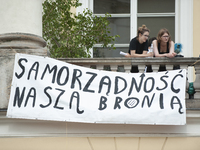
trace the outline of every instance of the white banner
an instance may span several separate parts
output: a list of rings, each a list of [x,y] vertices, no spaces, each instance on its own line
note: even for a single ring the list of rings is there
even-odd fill
[[[163,72],[151,73],[128,73],[105,71],[78,66],[70,64],[50,58],[23,54],[16,54],[10,99],[7,113],[7,117],[33,119],[64,121],[74,122],[97,123],[147,124],[172,125],[185,125],[186,123],[185,92],[186,82],[186,69]]]

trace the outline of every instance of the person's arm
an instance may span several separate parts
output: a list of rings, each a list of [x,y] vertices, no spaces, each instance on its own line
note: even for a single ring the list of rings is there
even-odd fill
[[[131,54],[126,53],[128,54],[124,57],[149,57],[153,56],[153,55],[152,51],[151,53],[147,53],[147,51],[143,51],[143,53],[142,54],[138,54],[134,53],[137,51],[135,50],[130,50]]]
[[[161,54],[159,54],[157,44],[157,40],[154,40],[153,43],[153,48],[155,57],[167,57],[172,58],[176,56],[176,53],[174,51],[174,43],[172,40],[171,42],[169,50],[169,53]]]
[[[171,58],[176,56],[176,53],[174,51],[174,43],[175,42],[171,41],[168,55],[169,56],[166,56]]]
[[[148,41],[147,41],[143,44],[146,44],[144,46],[143,53],[141,54],[137,54],[136,51],[136,41],[137,43],[136,39],[133,39],[130,44],[129,47],[130,51],[130,55],[129,53],[125,56],[128,57],[149,57],[153,56],[153,55],[152,51],[151,53],[147,53],[148,51]]]
[[[167,57],[167,55],[165,54],[159,54],[157,44],[157,40],[154,40],[153,43],[153,49],[155,57]]]

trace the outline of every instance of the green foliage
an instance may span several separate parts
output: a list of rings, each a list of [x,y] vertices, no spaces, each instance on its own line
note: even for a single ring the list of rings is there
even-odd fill
[[[93,44],[101,43],[103,48],[104,47],[114,48],[114,44],[116,37],[120,37],[118,35],[114,36],[109,36],[110,30],[108,26],[109,24],[108,18],[110,15],[106,13],[105,17],[101,17],[93,16],[92,12],[88,9],[84,10],[83,14],[79,14],[77,15],[73,14],[70,10],[74,6],[76,8],[82,4],[77,0],[46,0],[43,4],[43,38],[47,41],[47,45],[51,53],[51,57],[58,58],[62,57],[67,58],[65,57],[72,58],[91,57],[89,49],[95,45]],[[109,46],[107,45],[113,43]]]

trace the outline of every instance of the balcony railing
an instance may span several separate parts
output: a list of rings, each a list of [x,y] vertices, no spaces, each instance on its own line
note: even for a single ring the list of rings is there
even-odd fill
[[[193,88],[195,89],[195,93],[192,96],[188,94],[189,81],[187,81],[186,88],[186,108],[190,110],[193,109],[197,110],[198,108],[200,111],[200,58],[195,57],[191,57],[183,58],[182,57],[178,58],[179,57],[173,58],[131,58],[133,59],[121,57],[116,57],[118,58],[66,58],[58,59],[58,60],[77,65],[95,69],[113,71],[117,71],[121,72],[130,73],[131,67],[132,65],[137,66],[140,73],[144,72],[147,65],[151,65],[153,73],[154,72],[158,72],[160,65],[165,65],[167,71],[172,70],[174,66],[180,66],[180,69],[184,69],[188,70],[189,66],[194,68],[194,73],[195,79],[193,83]],[[193,71],[187,71],[187,76],[192,74],[193,77]]]

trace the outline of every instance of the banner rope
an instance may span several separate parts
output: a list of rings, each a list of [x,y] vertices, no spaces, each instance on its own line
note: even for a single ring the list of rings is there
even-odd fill
[[[14,50],[10,45],[10,49],[15,53],[17,53],[16,50]]]
[[[191,65],[192,66],[193,66],[200,61],[200,60],[198,60]]]

